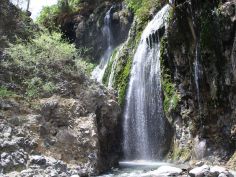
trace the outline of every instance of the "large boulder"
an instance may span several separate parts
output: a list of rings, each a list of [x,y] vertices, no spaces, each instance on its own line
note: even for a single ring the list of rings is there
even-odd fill
[[[19,176],[46,175],[56,176],[85,175],[97,174],[117,165],[121,153],[120,140],[121,142],[120,121],[120,108],[112,91],[108,91],[103,87],[95,84],[88,80],[75,86],[76,90],[73,90],[75,96],[68,97],[57,95],[47,98],[43,98],[36,100],[32,100],[32,107],[24,101],[4,99],[0,101],[1,116],[0,123],[0,170],[2,174],[11,173]],[[60,169],[57,169],[57,164],[59,164]],[[50,160],[51,158],[56,160]]]
[[[156,170],[149,172],[146,173],[141,176],[144,177],[150,177],[148,176],[157,177],[173,176],[177,176],[181,175],[182,171],[182,169],[176,167],[168,166],[162,166],[160,167]]]
[[[210,172],[210,167],[207,165],[202,165],[204,166],[193,168],[195,169],[190,170],[189,174],[190,176],[191,177],[202,177],[209,176]]]

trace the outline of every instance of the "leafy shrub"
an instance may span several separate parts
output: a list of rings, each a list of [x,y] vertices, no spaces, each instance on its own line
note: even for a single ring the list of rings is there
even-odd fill
[[[86,60],[81,58],[77,60],[76,63],[77,68],[85,73],[85,74],[90,75],[90,73],[94,70],[95,66],[95,64],[93,63],[87,62],[90,60]]]
[[[129,8],[133,10],[136,16],[137,16],[141,23],[144,23],[148,21],[150,15],[150,11],[153,7],[153,9],[157,9],[161,7],[161,5],[165,3],[165,0],[125,0],[125,1],[128,5]]]
[[[57,27],[56,20],[59,14],[60,14],[60,10],[58,6],[59,5],[53,5],[51,6],[47,6],[43,7],[42,11],[41,11],[39,16],[36,21],[38,23],[46,27],[51,31],[57,31]]]
[[[61,23],[60,20],[61,17],[64,17],[79,11],[80,9],[79,4],[80,6],[80,0],[59,0],[57,4],[50,6],[48,6],[44,7],[40,13],[39,17],[37,19],[37,23],[38,23],[44,26],[50,30],[53,31],[57,31]]]
[[[16,96],[15,92],[10,91],[5,87],[1,86],[0,89],[0,98],[2,98]]]
[[[10,47],[5,51],[9,56],[8,60],[1,64],[8,68],[15,68],[16,74],[22,80],[17,84],[23,84],[21,85],[25,90],[25,95],[30,98],[35,98],[47,95],[53,94],[57,89],[57,83],[62,82],[66,79],[70,79],[84,74],[85,73],[89,74],[94,67],[94,65],[84,60],[80,57],[80,50],[75,48],[75,45],[69,43],[61,38],[61,34],[54,32],[50,35],[47,31],[42,31],[44,32],[40,33],[33,39],[28,42],[24,42],[20,41],[16,44],[10,44]]]
[[[40,92],[40,90],[39,90],[43,82],[41,78],[37,77],[32,77],[34,78],[25,81],[24,83],[27,87],[26,91],[26,95],[31,98],[35,98],[39,96]]]
[[[6,51],[9,56],[13,59],[14,63],[21,67],[29,69],[33,69],[36,73],[39,68],[39,64],[42,63],[49,63],[54,62],[58,60],[72,60],[76,58],[77,54],[77,50],[73,44],[69,44],[69,43],[61,39],[61,35],[62,34],[54,32],[51,36],[49,33],[45,32],[41,33],[29,42],[25,43],[21,41],[20,41],[16,44],[10,44],[10,46]]]
[[[32,77],[34,78],[28,79],[23,83],[26,85],[26,90],[25,95],[29,98],[36,98],[40,96],[48,95],[53,94],[53,92],[57,90],[57,89],[56,85],[52,82],[43,81],[41,78],[37,77]]]

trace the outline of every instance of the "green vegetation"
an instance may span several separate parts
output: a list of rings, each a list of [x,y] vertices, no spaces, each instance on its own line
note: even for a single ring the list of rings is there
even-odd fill
[[[174,143],[172,154],[170,155],[172,160],[177,161],[179,160],[185,162],[191,159],[191,150],[190,148],[186,146],[187,147],[181,147],[183,148],[179,147],[180,146],[176,143]]]
[[[115,83],[114,82],[115,88],[119,89],[118,90],[118,100],[121,105],[123,105],[125,102],[126,91],[128,87],[130,71],[131,71],[132,63],[132,59],[130,58],[128,58],[124,66],[116,76]]]
[[[117,53],[119,48],[118,46],[113,52],[112,57],[111,55],[111,59],[110,59],[104,74],[102,81],[104,85],[108,86],[109,79],[110,73],[111,75],[112,66],[116,57],[117,57]]]
[[[165,73],[163,77],[162,75],[162,86],[164,93],[164,109],[165,113],[167,113],[172,109],[176,109],[177,106],[179,101],[180,100],[179,95],[175,88],[175,85],[171,82],[171,78],[170,75],[166,74]]]
[[[19,84],[23,84],[22,87],[25,88],[25,92],[23,93],[26,97],[31,99],[44,96],[48,96],[52,94],[57,91],[58,87],[58,83],[66,79],[70,79],[74,77],[78,77],[85,73],[90,74],[90,73],[94,67],[94,65],[83,60],[79,57],[80,50],[75,48],[74,44],[70,44],[66,41],[61,38],[61,34],[54,32],[50,35],[47,31],[42,31],[44,32],[38,34],[34,39],[32,39],[28,42],[24,42],[20,40],[15,44],[10,44],[10,47],[6,51],[6,52],[10,58],[1,64],[6,68],[11,68],[15,70],[16,74],[19,78],[14,80]]]
[[[124,51],[128,52],[118,61],[115,75],[114,84],[114,88],[118,90],[118,99],[120,104],[122,105],[125,103],[125,99],[126,93],[128,87],[130,72],[131,72],[133,56],[136,49],[139,43],[141,36],[142,32],[144,28],[148,22],[150,15],[150,10],[152,9],[156,9],[156,10],[162,6],[165,2],[165,0],[125,0],[128,5],[130,9],[132,9],[136,16],[138,20],[138,23],[136,27],[135,26],[136,33],[134,38],[130,38],[123,50]],[[173,97],[173,101],[168,101],[175,106],[179,100],[177,96]]]
[[[57,89],[56,85],[52,82],[48,81],[44,81],[40,78],[38,77],[34,77],[30,79],[26,79],[26,81],[24,83],[27,87],[25,95],[29,98],[36,98],[44,95],[48,95],[53,94],[53,92],[57,90]],[[40,94],[43,93],[43,95]]]
[[[11,97],[17,96],[16,93],[13,92],[8,90],[6,87],[1,86],[0,89],[0,98]]]
[[[162,71],[161,79],[162,87],[164,94],[164,110],[167,117],[170,111],[171,110],[175,110],[180,100],[180,97],[178,92],[176,89],[171,77],[169,69],[164,65],[164,59],[165,51],[167,47],[167,38],[165,37],[163,37],[161,41],[160,57],[161,63],[161,73]]]
[[[11,44],[9,49],[8,47],[7,52],[11,57],[15,63],[22,67],[23,67],[31,68],[36,70],[38,69],[33,66],[39,64],[39,62],[52,62],[52,61],[68,59],[71,60],[77,55],[75,46],[66,42],[61,39],[61,34],[59,33],[55,33],[55,32],[51,35],[44,31],[45,32],[41,33],[29,42],[25,43],[24,44],[21,40],[16,44]]]
[[[15,42],[17,38],[21,38],[21,39],[26,41],[30,38],[29,37],[33,35],[33,30],[37,29],[37,28],[33,23],[32,19],[27,15],[27,13],[22,11],[16,7],[12,6],[10,7],[12,8],[8,8],[9,4],[9,0],[1,0],[0,7],[0,28],[1,32],[0,39],[0,48],[4,48],[8,46],[8,42]]]
[[[59,14],[60,14],[60,10],[58,6],[59,5],[51,5],[53,6],[48,6],[44,7],[40,13],[40,15],[37,19],[37,23],[41,24],[46,27],[51,31],[57,31],[57,29],[56,20]]]
[[[161,7],[165,1],[166,0],[125,0],[125,1],[128,5],[129,8],[132,9],[136,16],[137,16],[141,23],[145,23],[149,20],[150,16],[150,13],[151,9],[157,9]]]
[[[41,24],[49,29],[49,30],[54,31],[56,30],[57,31],[63,21],[63,19],[68,18],[70,15],[80,11],[81,9],[80,4],[80,0],[59,0],[57,4],[50,6],[48,6],[44,7],[40,13],[40,15],[37,19],[37,23]]]
[[[123,53],[124,52],[119,59],[117,63],[116,71],[114,77],[114,87],[118,92],[118,100],[120,105],[124,105],[125,101],[126,92],[128,88],[130,72],[131,72],[133,57],[140,40],[142,32],[144,26],[140,26],[140,24],[139,23],[136,27],[138,30],[137,34],[133,37],[135,38],[130,38],[125,45],[123,49]]]

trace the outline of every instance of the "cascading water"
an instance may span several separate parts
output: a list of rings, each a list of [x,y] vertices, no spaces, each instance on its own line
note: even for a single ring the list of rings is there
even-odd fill
[[[236,60],[235,62],[236,54],[236,33],[235,31],[235,36],[233,45],[231,55],[232,69],[233,76],[235,81],[236,81]]]
[[[111,89],[112,88],[115,72],[115,68],[116,68],[120,53],[123,49],[123,45],[122,44],[119,48],[118,46],[118,50],[114,57],[114,62],[113,60],[111,71],[108,82],[108,88]]]
[[[165,123],[163,110],[162,95],[160,76],[160,44],[159,33],[164,26],[169,13],[169,5],[166,5],[160,10],[151,22],[146,27],[141,37],[141,40],[134,56],[129,86],[126,98],[126,102],[124,116],[124,154],[126,160],[135,160],[139,159],[148,160],[152,160],[160,158],[162,154],[162,146],[165,140]]]
[[[200,85],[199,85],[202,73],[201,65],[200,62],[201,56],[201,52],[200,43],[198,39],[196,43],[195,55],[194,72],[194,77],[196,90],[197,98],[198,114],[200,121],[201,126],[203,125],[202,118],[202,109],[203,109],[201,100]]]
[[[102,31],[103,35],[106,39],[107,45],[108,46],[105,52],[100,59],[100,64],[96,67],[92,73],[92,79],[94,79],[101,83],[102,83],[102,79],[108,62],[110,58],[115,47],[114,46],[114,42],[113,35],[111,29],[111,12],[113,8],[113,5],[106,14],[104,18],[104,25]]]
[[[195,56],[194,71],[194,75],[196,90],[197,95],[198,107],[200,110],[200,92],[199,87],[200,71],[200,62],[199,64],[200,60],[200,45],[198,41],[196,44]]]

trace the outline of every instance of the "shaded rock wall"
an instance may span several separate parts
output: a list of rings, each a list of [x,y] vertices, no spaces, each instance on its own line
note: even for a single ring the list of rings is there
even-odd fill
[[[104,52],[107,47],[106,40],[103,35],[102,30],[104,23],[104,18],[107,11],[112,7],[113,7],[111,11],[112,16],[111,25],[113,36],[115,36],[114,41],[114,45],[119,45],[122,41],[126,40],[130,26],[132,22],[132,13],[128,9],[123,3],[115,2],[101,1],[91,2],[93,3],[86,2],[81,4],[82,10],[78,14],[74,14],[70,16],[65,18],[62,23],[61,28],[65,35],[70,39],[76,43],[77,47],[88,48],[84,55],[93,60],[98,62],[99,59]]]
[[[235,70],[234,66],[235,58],[235,32],[236,18],[235,1],[230,1],[226,2],[219,6],[217,2],[194,1],[190,4],[187,2],[176,1],[176,7],[173,11],[167,39],[164,43],[166,44],[165,52],[163,52],[163,66],[168,72],[171,77],[171,81],[175,86],[175,88],[180,98],[177,107],[169,109],[166,113],[175,128],[175,133],[172,156],[176,160],[204,159],[215,161],[227,160],[235,150],[236,146],[235,135],[235,80],[234,76]],[[200,100],[197,96],[197,89],[195,80],[194,65],[196,58],[197,43],[200,47],[200,61],[199,59],[200,67],[199,81]]]
[[[1,86],[0,106],[0,176],[32,176],[63,176],[80,175],[85,176],[99,173],[109,169],[113,166],[117,165],[121,151],[120,144],[120,108],[112,91],[107,91],[105,88],[94,83],[79,69],[75,69],[76,64],[73,60],[54,61],[48,67],[53,68],[55,71],[51,78],[59,85],[58,90],[48,95],[44,95],[34,100],[26,97],[26,89],[22,78],[33,77],[35,73],[28,70],[23,67],[19,68],[9,59],[7,67],[0,59],[0,88]],[[20,11],[8,1],[1,1],[0,6],[0,35],[1,40],[0,42],[2,51],[6,47],[8,41],[13,42],[18,37],[27,40],[31,33],[28,30],[27,25],[31,25],[31,21],[23,21],[30,18]],[[10,95],[4,95],[2,87],[8,88],[14,92]],[[40,76],[48,78],[47,73],[41,71]],[[67,67],[68,72],[60,72],[63,67]],[[4,46],[2,40],[3,36],[5,41]],[[30,31],[34,34],[35,31]]]

